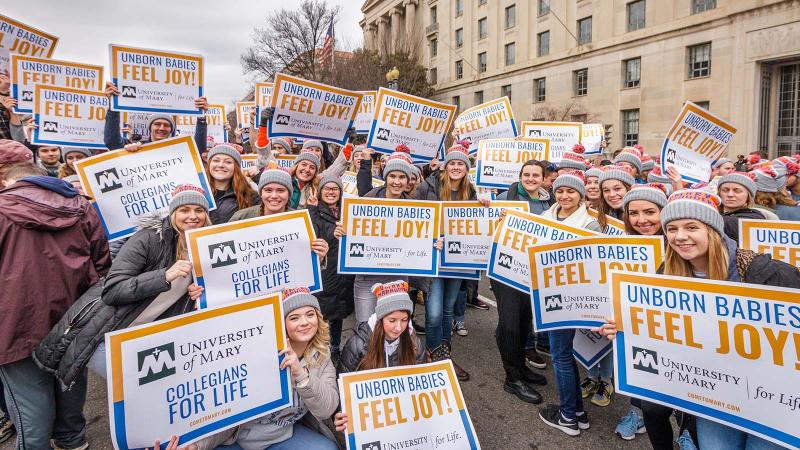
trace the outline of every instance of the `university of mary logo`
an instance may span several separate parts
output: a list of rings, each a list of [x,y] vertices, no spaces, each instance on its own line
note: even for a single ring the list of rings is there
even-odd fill
[[[371,442],[362,444],[362,450],[381,450],[381,442],[379,441],[373,441],[375,442]]]
[[[384,128],[378,128],[376,135],[376,138],[382,140],[389,141],[390,139],[391,134],[389,130]]]
[[[147,384],[175,374],[175,356],[174,343],[169,343],[153,348],[138,352],[138,364],[139,386]]]
[[[497,259],[498,263],[499,266],[507,269],[511,270],[514,261],[513,257],[507,254],[500,252]]]
[[[461,254],[462,250],[460,241],[449,241],[448,244],[448,253],[453,254]]]
[[[137,98],[137,88],[134,86],[121,86],[121,96],[127,98]]]
[[[289,125],[290,121],[290,116],[286,115],[277,115],[275,120],[275,124],[278,125]]]
[[[492,166],[484,166],[482,172],[483,175],[486,176],[494,176],[494,167]]]
[[[214,268],[236,264],[238,261],[236,257],[235,245],[235,241],[231,240],[214,244],[208,246],[209,257],[211,261],[211,267]]]
[[[33,91],[22,91],[21,95],[22,101],[27,101],[31,102],[34,101],[34,95]]]
[[[658,375],[659,371],[657,367],[657,359],[658,357],[657,352],[633,346],[632,349],[632,354],[633,368],[639,370]]]
[[[545,310],[546,312],[559,311],[563,309],[563,304],[562,295],[558,294],[548,296],[544,297]]]
[[[58,122],[50,121],[44,121],[43,124],[42,128],[43,132],[48,132],[57,133],[58,131]]]
[[[111,168],[106,170],[95,173],[96,182],[99,186],[101,193],[105,193],[111,191],[122,188],[116,168]]]
[[[350,257],[364,257],[364,251],[365,253],[364,244],[362,243],[351,243],[349,248],[350,252]]]

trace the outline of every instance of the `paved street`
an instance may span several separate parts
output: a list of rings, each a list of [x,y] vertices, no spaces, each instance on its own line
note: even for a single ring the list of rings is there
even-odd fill
[[[504,376],[493,334],[497,319],[496,310],[483,311],[467,308],[467,326],[470,334],[466,337],[453,336],[454,357],[472,376],[471,380],[462,384],[462,389],[483,449],[541,449],[586,450],[622,449],[629,450],[650,448],[645,435],[638,436],[635,440],[627,442],[613,436],[613,430],[619,418],[627,412],[629,405],[627,398],[615,396],[611,406],[602,409],[589,404],[588,411],[592,429],[582,432],[580,437],[570,437],[546,425],[537,417],[537,407],[520,401],[502,389]],[[113,449],[109,437],[108,414],[105,381],[93,375],[90,382],[86,408],[89,442],[93,450]],[[553,379],[552,367],[543,372],[550,383],[542,389],[546,401],[558,402]],[[487,283],[482,283],[480,292],[485,298],[494,299]],[[0,450],[13,450],[13,440],[0,445]]]

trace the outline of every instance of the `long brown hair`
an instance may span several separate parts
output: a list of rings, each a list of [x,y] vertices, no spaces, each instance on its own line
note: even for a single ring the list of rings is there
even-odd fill
[[[623,215],[622,219],[624,223],[625,230],[627,235],[642,235],[634,229],[629,222],[628,217],[628,209],[626,205],[623,210]],[[659,227],[657,233],[654,235],[664,236],[663,227]],[[663,208],[656,204],[649,201],[661,212]],[[602,199],[602,193],[601,196]],[[630,205],[630,203],[627,204]]]
[[[728,277],[728,272],[729,258],[727,247],[718,233],[707,225],[703,224],[708,235],[708,269],[707,278],[710,280],[727,281]],[[685,277],[692,277],[693,273],[691,263],[685,260],[668,244],[665,251],[664,274]]]
[[[64,163],[59,166],[58,173],[57,172],[58,178],[62,179],[72,175],[76,175],[76,173],[73,166],[67,163]]]
[[[597,220],[602,230],[606,230],[607,224],[606,214],[610,214],[613,210],[613,209],[606,201],[602,192],[602,182],[599,186],[600,190],[600,195],[597,207],[598,212],[598,216]],[[631,186],[624,182],[620,181],[626,188],[626,192],[631,191]]]
[[[776,209],[776,205],[797,206],[798,202],[794,200],[782,190],[777,192],[763,192],[761,191],[757,192],[755,199],[755,204],[766,207],[773,210]]]
[[[468,172],[455,186],[448,175],[445,167],[441,171],[439,178],[439,201],[465,201],[470,200],[471,194],[471,185]],[[456,191],[456,197],[454,200],[451,196],[453,191]],[[466,170],[469,170],[468,165]]]
[[[377,322],[373,331],[368,350],[366,354],[359,364],[356,370],[368,370],[386,367],[386,357],[384,347],[385,334],[383,324],[383,318]],[[401,334],[399,338],[400,342],[397,350],[398,354],[398,361],[399,365],[412,365],[416,364],[416,358],[417,350],[415,340],[407,328]],[[409,322],[409,327],[411,322],[411,314],[406,311]]]
[[[238,209],[243,209],[253,206],[253,199],[256,193],[248,181],[243,172],[240,165],[236,164],[234,159],[233,176],[231,180],[231,185],[235,194]],[[206,162],[206,174],[212,195],[216,195],[217,191],[211,176],[210,164],[210,160]]]

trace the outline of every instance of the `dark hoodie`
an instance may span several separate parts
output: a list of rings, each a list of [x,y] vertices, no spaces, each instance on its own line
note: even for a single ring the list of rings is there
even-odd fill
[[[0,365],[11,363],[29,357],[33,349],[58,321],[72,303],[88,288],[106,274],[111,264],[107,239],[96,211],[88,201],[63,180],[46,177],[28,177],[0,191],[0,284],[4,287],[0,307]]]
[[[724,232],[728,237],[737,242],[739,241],[739,222],[741,218],[763,220],[766,218],[762,213],[755,209],[747,208],[743,208],[730,212],[722,213],[724,224]]]

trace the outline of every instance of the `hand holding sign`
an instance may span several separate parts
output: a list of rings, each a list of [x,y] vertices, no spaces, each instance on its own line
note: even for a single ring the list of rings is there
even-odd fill
[[[177,260],[165,273],[166,282],[171,283],[177,279],[180,278],[186,277],[191,275],[192,266],[190,262],[186,260]]]

